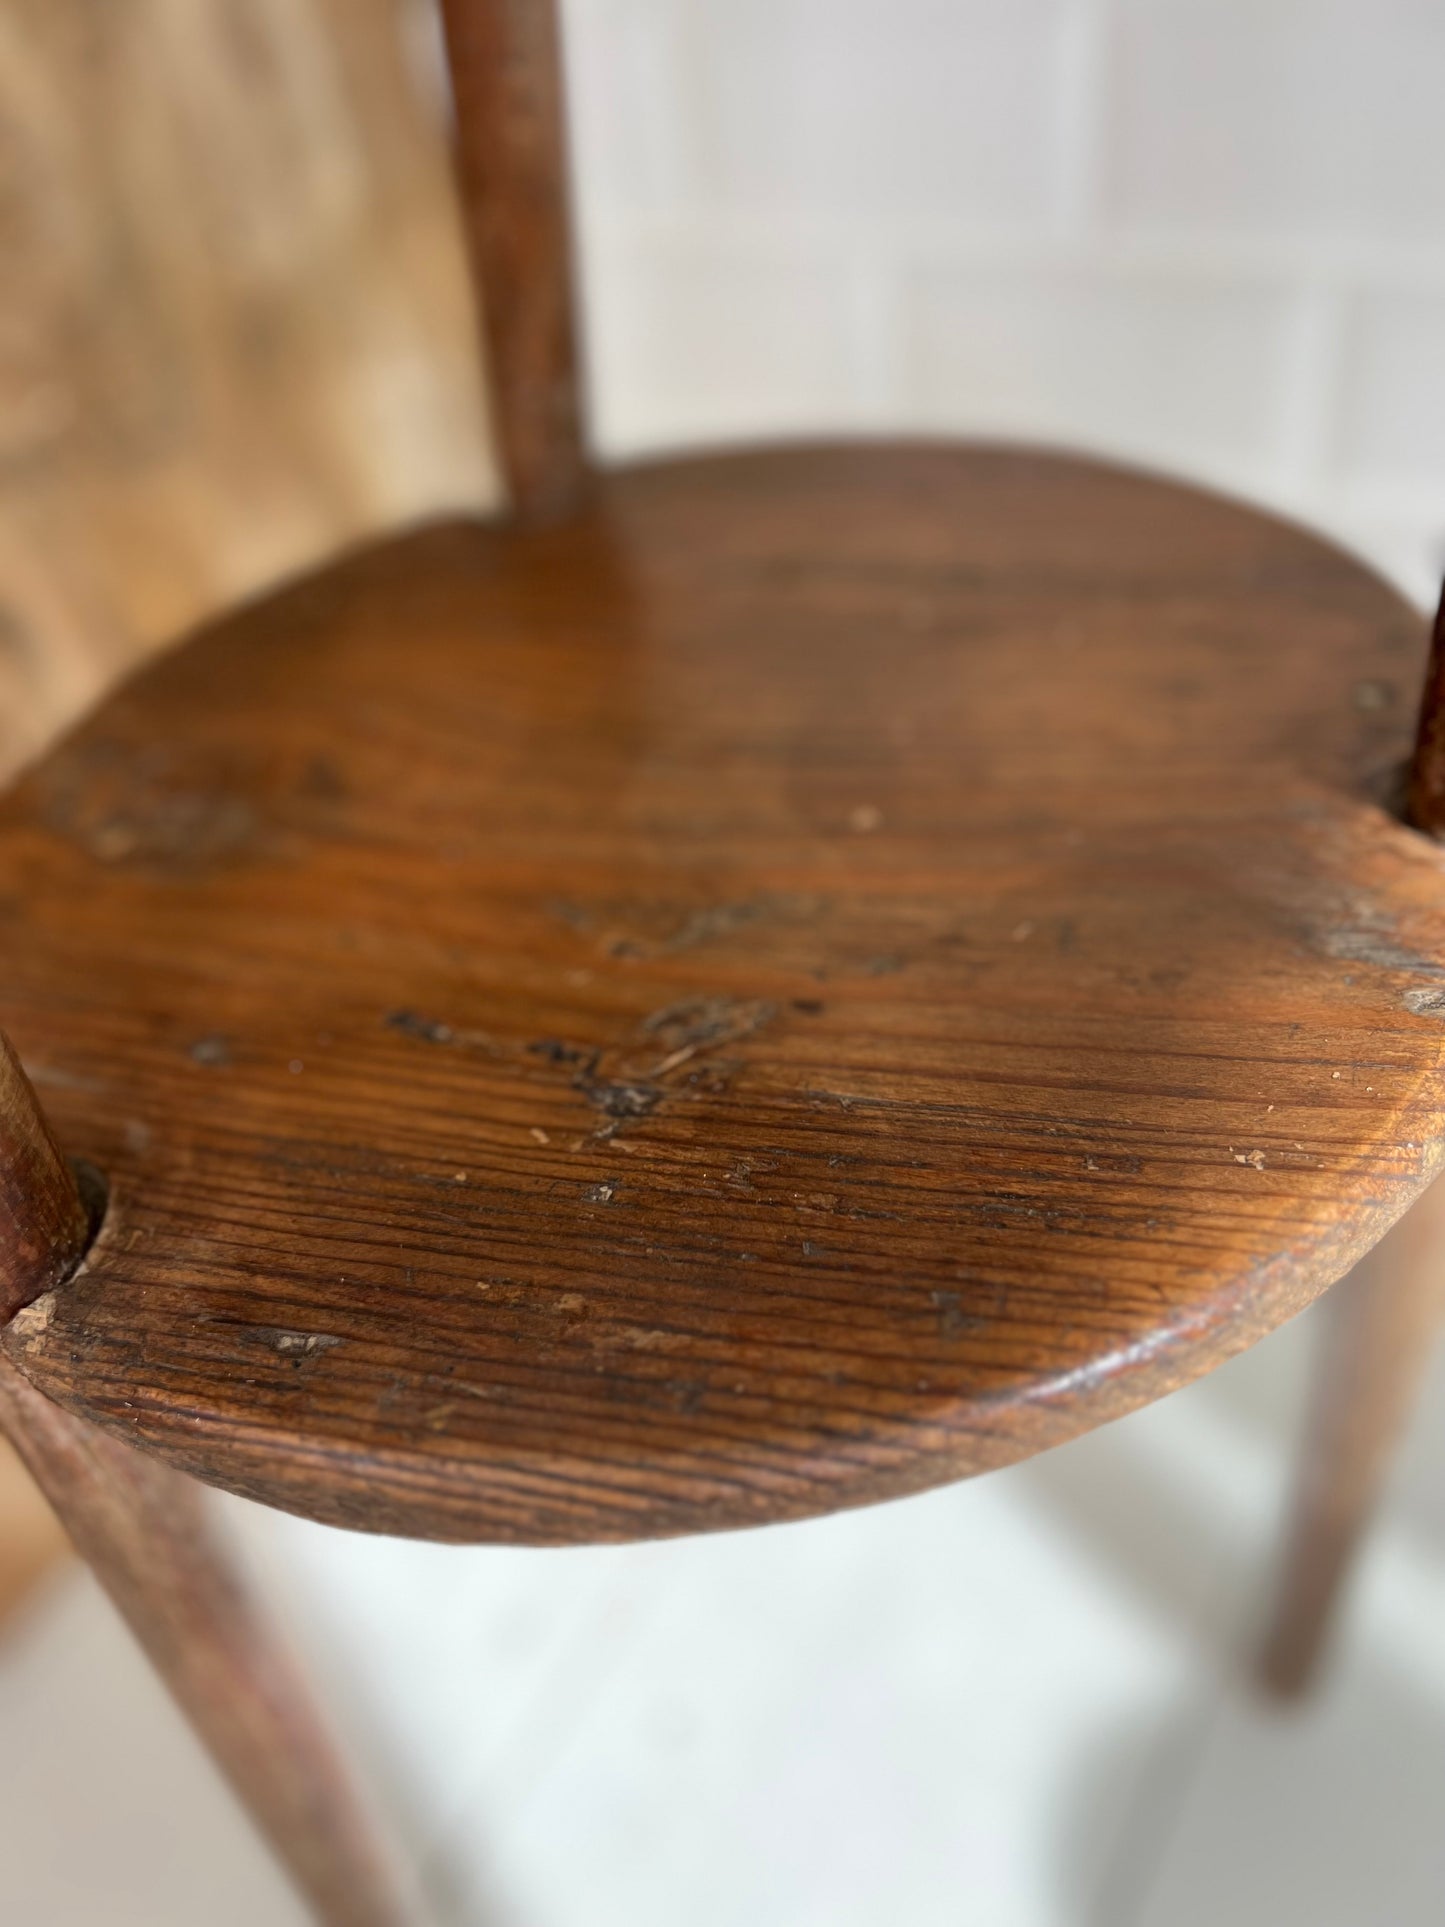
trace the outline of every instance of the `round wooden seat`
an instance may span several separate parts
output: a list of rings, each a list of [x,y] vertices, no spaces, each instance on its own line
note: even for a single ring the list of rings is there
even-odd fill
[[[1195,491],[1083,461],[1001,451],[879,446],[763,452],[647,466],[597,479],[581,514],[555,529],[438,525],[370,549],[198,636],[113,696],[0,807],[0,1012],[67,1147],[105,1175],[108,1211],[86,1266],[7,1328],[9,1354],[49,1396],[210,1481],[324,1520],[415,1535],[542,1542],[624,1538],[791,1518],[925,1486],[1025,1455],[1149,1399],[1249,1342],[1329,1284],[1425,1184],[1435,1165],[1445,1029],[1445,857],[1389,812],[1426,656],[1421,619],[1362,566],[1298,530]]]

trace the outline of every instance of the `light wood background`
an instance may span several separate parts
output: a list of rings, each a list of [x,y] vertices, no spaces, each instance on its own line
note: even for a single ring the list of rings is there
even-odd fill
[[[492,497],[470,303],[446,151],[444,78],[432,0],[5,0],[0,9],[0,779],[137,659],[215,610],[383,526]],[[0,1461],[0,1613],[54,1557],[59,1536],[15,1465]]]
[[[132,660],[214,609],[377,527],[489,493],[470,310],[445,153],[442,70],[430,0],[8,0],[0,10],[0,766],[9,766]]]

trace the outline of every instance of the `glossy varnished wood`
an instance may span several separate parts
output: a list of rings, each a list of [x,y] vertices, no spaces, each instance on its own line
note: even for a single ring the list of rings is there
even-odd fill
[[[1340,1274],[1426,1183],[1439,1127],[1445,857],[1393,818],[1426,648],[1421,620],[1357,563],[1273,520],[1162,482],[1044,455],[886,447],[747,454],[607,477],[578,519],[548,530],[439,526],[376,549],[196,639],[119,694],[31,774],[0,812],[1,1013],[68,1148],[108,1174],[110,1211],[86,1266],[9,1328],[9,1355],[51,1397],[213,1482],[344,1524],[447,1537],[555,1541],[641,1536],[797,1516],[920,1487],[1024,1455],[1149,1399],[1248,1343]]]

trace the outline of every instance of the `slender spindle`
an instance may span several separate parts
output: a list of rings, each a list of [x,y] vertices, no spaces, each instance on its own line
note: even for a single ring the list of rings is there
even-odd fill
[[[579,368],[563,83],[556,0],[442,0],[456,115],[456,157],[463,213],[482,320],[493,423],[514,515],[524,521],[545,521],[565,513],[580,491],[586,468]]]
[[[1445,593],[1435,620],[1420,713],[1417,737],[1408,780],[1406,814],[1411,825],[1435,837],[1445,839]]]
[[[307,1899],[319,1927],[409,1927],[427,1916],[359,1790],[276,1622],[246,1583],[235,1556],[210,1519],[200,1485],[55,1405],[0,1355],[0,1424],[200,1738]]]

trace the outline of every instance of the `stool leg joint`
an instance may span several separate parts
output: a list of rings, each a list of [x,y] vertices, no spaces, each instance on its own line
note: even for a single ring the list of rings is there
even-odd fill
[[[86,1164],[72,1164],[63,1153],[10,1040],[0,1031],[0,1322],[4,1322],[73,1275],[89,1250],[104,1214],[106,1189],[102,1175]]]

